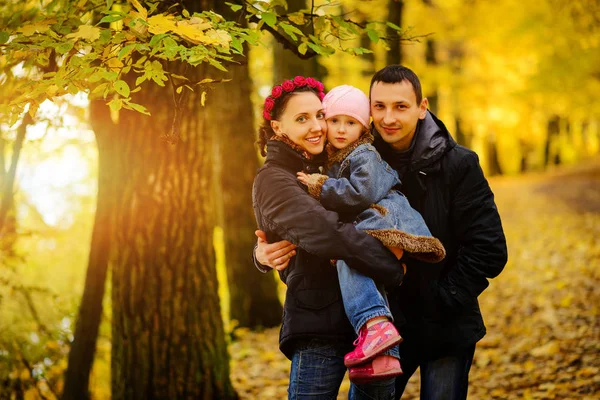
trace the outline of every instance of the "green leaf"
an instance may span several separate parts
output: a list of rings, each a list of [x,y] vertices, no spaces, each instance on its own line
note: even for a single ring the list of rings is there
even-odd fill
[[[278,25],[292,38],[292,40],[296,41],[298,40],[296,34],[301,35],[299,36],[304,36],[303,32],[301,30],[294,26],[284,22],[283,22]]]
[[[118,55],[118,59],[120,60],[129,54],[137,45],[135,44],[131,44],[126,46],[125,46],[119,51]]]
[[[151,116],[149,115],[151,115],[149,111],[143,106],[139,104],[134,103],[127,101],[127,105],[132,109],[143,114]]]
[[[73,47],[74,43],[69,41],[70,42],[65,42],[61,43],[55,48],[56,52],[60,54],[64,54],[70,51]]]
[[[261,14],[261,18],[265,23],[271,27],[275,27],[275,25],[277,22],[277,18],[275,14],[268,12],[266,12]]]
[[[319,54],[323,54],[322,48],[319,46],[310,42],[306,43],[308,47],[312,49],[315,53]]]
[[[110,10],[113,4],[114,0],[107,0],[107,9],[109,9]]]
[[[185,9],[183,9],[182,13],[185,18],[190,18],[190,14],[189,11],[188,11]]]
[[[102,73],[102,77],[107,80],[110,81],[114,81],[117,79],[118,75],[116,72],[112,71],[103,71]]]
[[[138,86],[142,83],[147,79],[146,75],[143,75],[139,76],[136,80],[135,85]]]
[[[211,65],[220,70],[227,72],[227,69],[220,63],[214,59],[210,59],[210,57],[208,60]]]
[[[130,91],[130,89],[128,85],[125,81],[121,80],[117,80],[113,85],[114,88],[117,93],[126,98],[129,97]]]
[[[122,107],[122,99],[112,99],[108,104],[111,110],[113,111],[117,111],[121,109]]]
[[[374,30],[368,29],[367,32],[368,36],[372,42],[377,43],[379,40],[379,34]]]
[[[238,53],[238,54],[242,54],[243,53],[243,49],[242,42],[236,38],[232,38],[232,42],[230,43],[231,47],[235,49]]]
[[[162,33],[160,34],[154,35],[151,39],[149,43],[150,46],[154,46],[160,42],[163,38],[167,36],[167,34],[166,33]]]
[[[111,14],[113,15],[108,15],[102,18],[96,25],[99,25],[103,23],[109,23],[121,20],[126,16],[123,14]]]
[[[10,35],[6,32],[2,31],[0,31],[0,44],[2,44],[6,43],[9,39]]]
[[[395,30],[400,31],[403,29],[397,25],[393,23],[388,21],[387,23],[386,21],[386,25],[394,29]]]
[[[232,11],[236,12],[242,9],[244,7],[241,5],[233,4],[229,2],[226,2],[226,4],[230,7]]]
[[[109,84],[105,82],[97,86],[91,91],[90,96],[94,95],[100,95],[100,93],[104,90],[105,90],[108,85]]]

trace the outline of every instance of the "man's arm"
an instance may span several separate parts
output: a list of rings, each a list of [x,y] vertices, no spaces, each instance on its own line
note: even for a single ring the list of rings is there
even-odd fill
[[[261,227],[319,257],[334,259],[344,259],[350,267],[378,281],[391,285],[399,285],[403,277],[403,272],[401,264],[391,252],[376,239],[362,232],[356,230],[353,224],[340,222],[337,213],[325,210],[318,201],[312,198],[298,185],[290,185],[287,179],[282,185],[277,185],[278,176],[267,176],[267,170],[256,179],[268,179],[273,190],[258,192],[256,202],[259,206],[263,222],[267,226]],[[277,186],[286,188],[284,190],[276,190]]]
[[[285,240],[269,244],[266,237],[266,233],[258,229],[255,233],[257,237],[257,244],[254,248],[253,253],[253,261],[257,269],[264,273],[271,271],[273,269],[280,271],[284,270],[288,266],[291,259],[296,253],[296,246],[288,241]]]
[[[453,226],[457,227],[455,233],[458,244],[458,252],[455,265],[451,267],[447,276],[439,283],[440,295],[443,302],[451,309],[459,309],[471,303],[489,284],[488,279],[496,277],[503,269],[507,261],[507,251],[506,242],[498,210],[494,202],[494,196],[479,164],[478,158],[475,153],[468,153],[461,161],[459,166],[454,173],[457,180],[453,185],[451,220]]]

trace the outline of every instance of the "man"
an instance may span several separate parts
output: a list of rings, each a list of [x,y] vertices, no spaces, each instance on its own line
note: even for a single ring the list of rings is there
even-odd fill
[[[480,167],[477,155],[454,141],[443,123],[427,110],[428,102],[422,95],[420,82],[414,71],[399,65],[390,65],[377,72],[371,80],[370,97],[375,145],[382,156],[398,173],[402,182],[402,190],[414,208],[422,214],[432,234],[442,242],[448,254],[442,262],[432,265],[409,259],[405,260],[408,268],[402,285],[389,291],[389,299],[396,326],[405,340],[400,346],[401,362],[404,374],[396,379],[396,399],[400,398],[410,377],[420,366],[422,399],[467,399],[468,375],[474,355],[475,345],[486,333],[477,298],[488,285],[488,279],[497,276],[502,270],[507,260],[506,242],[493,195]],[[258,232],[259,239],[255,255],[258,263],[284,269],[292,247],[289,243],[267,244]]]

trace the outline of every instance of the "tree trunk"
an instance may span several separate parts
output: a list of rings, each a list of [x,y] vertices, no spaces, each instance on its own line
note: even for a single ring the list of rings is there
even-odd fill
[[[109,261],[112,269],[112,296],[113,314],[112,337],[112,399],[230,399],[237,398],[229,380],[229,362],[220,311],[212,236],[214,227],[213,174],[212,140],[223,130],[220,125],[208,124],[212,112],[225,106],[212,101],[202,108],[199,90],[191,94],[186,91],[180,105],[178,125],[179,133],[175,144],[166,143],[163,136],[169,131],[174,113],[171,87],[162,88],[148,83],[142,90],[143,99],[133,99],[146,105],[153,117],[121,110],[118,124],[110,138],[116,143],[110,158],[120,176],[119,191],[112,214],[110,232],[112,242]],[[206,66],[186,71],[173,71],[196,82],[207,75]],[[231,100],[238,97],[230,93]]]
[[[498,151],[496,141],[490,138],[487,139],[488,166],[489,176],[499,175],[502,174],[501,164],[500,166]]]
[[[67,400],[89,399],[89,375],[92,368],[101,318],[110,247],[110,217],[114,207],[114,201],[119,193],[115,188],[115,181],[121,172],[116,169],[111,157],[115,152],[115,143],[110,136],[115,127],[110,118],[109,108],[101,101],[95,101],[90,104],[91,118],[99,152],[99,167],[97,204],[84,290],[80,306],[75,329],[73,342],[70,349],[62,399]]]
[[[229,65],[227,74],[216,70],[212,72],[216,78],[230,78],[232,82],[216,85],[207,96],[211,111],[206,120],[207,125],[216,127],[215,137],[216,151],[215,164],[220,180],[215,187],[219,189],[218,197],[222,197],[222,212],[216,213],[223,216],[223,221],[218,222],[224,227],[226,267],[230,300],[230,319],[237,321],[237,326],[253,328],[278,326],[281,322],[283,309],[277,294],[277,284],[272,273],[266,276],[258,271],[253,264],[252,254],[256,240],[254,233],[256,226],[252,205],[252,184],[259,165],[257,151],[254,144],[255,138],[253,107],[251,100],[252,83],[246,58],[239,58],[240,65]],[[215,11],[230,19],[234,19],[228,6],[223,5]]]
[[[402,64],[402,54],[399,33],[387,26],[387,36],[389,39],[390,50],[386,53],[386,61],[387,65],[398,64]],[[404,0],[389,0],[388,5],[388,21],[393,23],[402,28],[402,13],[404,4]]]
[[[547,138],[545,146],[544,157],[546,167],[552,164],[556,165],[560,164],[560,153],[557,149],[559,135],[559,131],[560,117],[554,116],[548,121],[547,134]]]

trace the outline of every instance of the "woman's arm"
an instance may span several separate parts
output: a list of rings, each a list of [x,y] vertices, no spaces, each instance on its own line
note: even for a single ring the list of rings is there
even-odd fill
[[[328,211],[317,201],[309,196],[286,172],[273,168],[265,170],[257,176],[254,193],[254,206],[259,209],[265,229],[309,252],[320,257],[332,259],[344,259],[350,267],[378,281],[391,285],[399,285],[403,277],[402,265],[391,252],[376,239],[355,229],[353,224],[340,222],[337,213]],[[267,188],[270,190],[256,190],[256,187]]]

